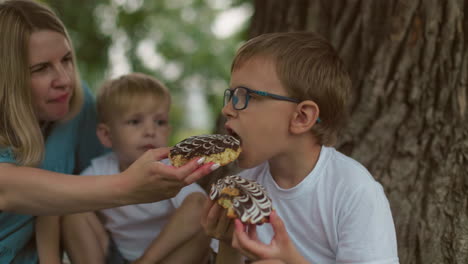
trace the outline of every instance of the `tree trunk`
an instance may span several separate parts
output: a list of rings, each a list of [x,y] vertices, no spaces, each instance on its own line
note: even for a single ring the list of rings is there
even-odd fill
[[[398,239],[400,263],[468,263],[468,133],[467,102],[468,80],[468,16],[468,1],[460,0],[437,1],[433,0],[367,0],[291,0],[257,0],[249,34],[250,37],[269,32],[307,30],[319,33],[331,41],[350,70],[353,81],[353,94],[350,121],[342,134],[337,148],[364,164],[384,187],[392,208]]]

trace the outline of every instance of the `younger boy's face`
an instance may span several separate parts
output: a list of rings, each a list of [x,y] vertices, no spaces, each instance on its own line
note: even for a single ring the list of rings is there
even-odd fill
[[[150,149],[167,146],[169,134],[171,129],[169,123],[169,101],[153,96],[141,96],[124,114],[116,114],[115,118],[108,124],[109,136],[113,151],[118,155],[121,170],[125,169],[137,159],[145,152]]]
[[[232,99],[222,110],[223,115],[228,119],[225,125],[226,130],[241,140],[242,151],[238,159],[238,163],[241,168],[250,168],[258,165],[265,161],[280,158],[284,154],[288,147],[289,127],[290,119],[295,110],[297,104],[285,101],[275,100],[268,97],[261,96],[251,93],[247,108],[240,110],[235,110],[232,105]],[[230,89],[232,90],[240,86],[246,87],[250,89],[272,93],[284,96],[288,96],[288,94],[278,78],[273,62],[269,60],[257,57],[254,57],[241,65],[240,67],[232,72],[231,78]]]

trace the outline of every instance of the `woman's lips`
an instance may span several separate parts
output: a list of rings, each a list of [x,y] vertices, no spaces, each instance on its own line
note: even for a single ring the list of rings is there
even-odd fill
[[[48,102],[55,103],[61,103],[66,102],[69,96],[69,93],[67,93],[65,94],[60,96],[55,98],[55,99],[48,100],[50,101]]]

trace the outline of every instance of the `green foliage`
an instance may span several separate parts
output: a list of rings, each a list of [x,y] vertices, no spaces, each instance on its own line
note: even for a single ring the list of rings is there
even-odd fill
[[[242,6],[251,6],[250,1],[244,0],[94,0],[71,1],[48,0],[46,2],[56,11],[67,27],[73,41],[77,53],[78,63],[82,77],[94,90],[105,79],[110,77],[112,66],[110,60],[115,59],[118,55],[114,53],[113,45],[122,40],[124,54],[131,71],[143,72],[154,76],[164,82],[173,94],[172,122],[174,134],[172,141],[175,142],[188,135],[211,132],[214,127],[214,120],[210,120],[211,127],[192,129],[187,122],[187,103],[185,99],[188,89],[197,84],[213,119],[217,116],[222,106],[222,92],[228,85],[231,61],[240,42],[244,39],[248,21],[244,24],[242,29],[228,37],[218,38],[212,31],[213,22],[224,11]],[[139,51],[146,45],[147,52],[142,56]]]
[[[110,46],[112,41],[110,37],[99,32],[97,21],[94,17],[94,11],[98,1],[69,1],[51,0],[49,1],[43,1],[50,5],[55,10],[66,26],[71,37],[78,56],[78,63],[82,77],[94,87],[96,83],[103,78],[103,74],[108,65],[108,56],[107,51]]]

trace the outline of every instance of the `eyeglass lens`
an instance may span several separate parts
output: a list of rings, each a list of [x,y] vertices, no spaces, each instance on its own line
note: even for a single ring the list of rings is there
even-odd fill
[[[238,87],[233,90],[226,90],[224,96],[224,105],[228,104],[231,99],[232,101],[233,108],[238,110],[244,108],[247,100],[247,91],[241,87]]]

